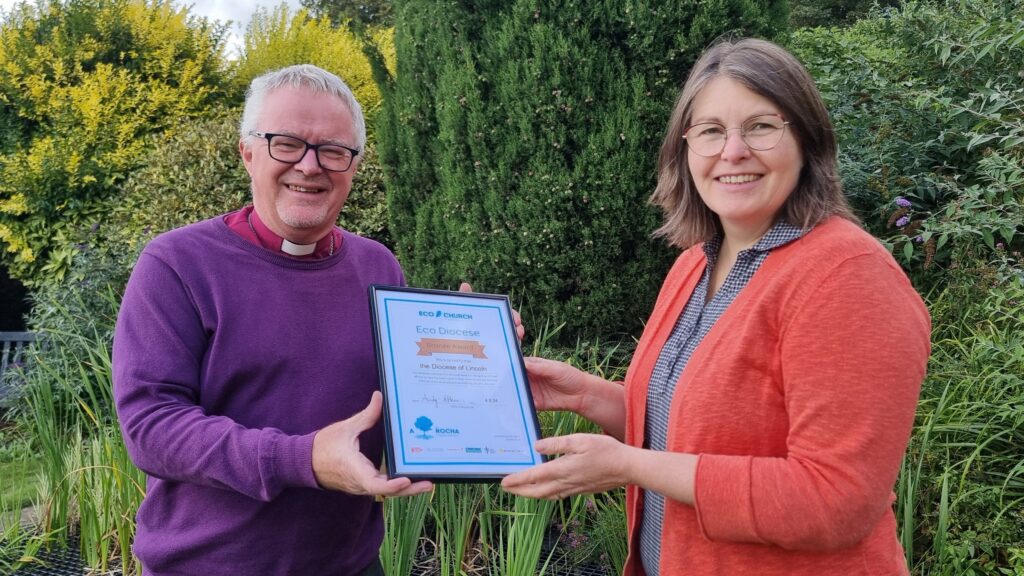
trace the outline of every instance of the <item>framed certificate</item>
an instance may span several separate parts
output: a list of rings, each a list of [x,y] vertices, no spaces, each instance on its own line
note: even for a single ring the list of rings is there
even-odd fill
[[[509,474],[544,462],[544,457],[532,448],[541,435],[515,330],[510,303],[506,296],[372,285],[369,290],[375,346],[384,401],[383,413],[386,435],[386,458],[389,477],[399,476],[445,482],[495,481]]]

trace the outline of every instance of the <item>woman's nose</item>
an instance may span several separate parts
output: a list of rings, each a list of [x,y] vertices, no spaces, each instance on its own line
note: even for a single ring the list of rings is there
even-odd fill
[[[721,155],[722,159],[728,161],[736,161],[748,157],[751,151],[743,139],[740,128],[726,129],[726,138]]]

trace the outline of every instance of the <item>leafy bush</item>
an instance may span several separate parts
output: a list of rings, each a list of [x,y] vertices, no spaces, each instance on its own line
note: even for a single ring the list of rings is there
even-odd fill
[[[905,549],[917,573],[943,575],[989,575],[1019,573],[1024,569],[1024,469],[1019,446],[1024,445],[1024,289],[1012,283],[990,290],[989,296],[964,313],[962,286],[951,287],[930,305],[935,320],[934,349],[918,412],[918,423],[900,479],[898,507]]]
[[[239,95],[247,88],[252,79],[268,71],[294,64],[307,63],[319,66],[340,76],[351,88],[367,116],[368,131],[372,128],[372,118],[380,107],[381,96],[373,77],[369,62],[363,52],[363,40],[347,26],[334,27],[326,17],[318,20],[311,18],[304,9],[292,14],[284,4],[270,12],[261,8],[255,12],[245,34],[243,56],[234,69],[234,82]],[[394,52],[391,28],[367,31],[368,39],[378,46],[392,70],[394,66]]]
[[[908,4],[903,9],[878,12],[847,30],[806,30],[793,35],[793,48],[808,63],[833,111],[842,151],[841,163],[844,185],[875,235],[884,239],[926,292],[945,284],[952,269],[992,269],[999,281],[1024,282],[1020,254],[1024,244],[1024,92],[1020,85],[1024,55],[1024,22],[1019,17],[1024,5],[1020,0],[986,0],[974,3]]]
[[[682,80],[701,49],[728,29],[766,36],[784,28],[784,3],[776,1],[676,3],[633,1],[598,2],[521,0],[512,2],[397,2],[395,7],[398,71],[385,93],[385,111],[379,127],[382,161],[387,171],[391,226],[399,257],[414,285],[445,288],[469,279],[478,290],[511,293],[521,300],[526,323],[538,326],[544,318],[561,318],[567,323],[563,337],[635,331],[648,312],[672,254],[648,236],[659,224],[660,214],[646,203],[655,183],[654,163],[667,119]]]
[[[355,21],[362,25],[389,26],[393,24],[392,10],[394,3],[390,0],[362,0],[358,3],[341,0],[302,0],[301,4],[315,14],[329,17],[336,24],[340,24],[346,21]]]
[[[85,222],[69,233],[76,244],[76,253],[68,270],[66,283],[40,286],[33,293],[33,309],[29,319],[30,329],[40,332],[73,331],[92,328],[109,341],[112,336],[113,324],[124,287],[138,254],[146,242],[159,233],[242,206],[248,197],[248,177],[238,156],[236,115],[222,110],[209,119],[199,119],[175,132],[155,137],[141,169],[133,173],[122,186],[118,202],[104,215]]]
[[[0,27],[0,127],[3,131],[0,153],[0,240],[5,246],[0,255],[13,276],[32,287],[61,281],[75,253],[73,237],[76,226],[101,217],[124,180],[136,168],[146,152],[144,135],[171,129],[198,114],[223,93],[221,50],[225,30],[194,18],[167,1],[122,0],[54,0],[16,6]]]
[[[867,15],[873,5],[879,5],[885,7],[898,5],[900,0],[790,0],[789,4],[790,12],[790,24],[794,27],[808,27],[821,26],[848,25]]]

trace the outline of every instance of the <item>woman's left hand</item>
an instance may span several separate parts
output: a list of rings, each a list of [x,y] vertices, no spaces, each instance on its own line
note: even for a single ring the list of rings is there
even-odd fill
[[[511,493],[527,497],[555,500],[579,494],[603,492],[629,483],[630,459],[638,449],[630,447],[609,436],[594,434],[573,434],[565,436],[546,438],[537,442],[536,449],[541,453],[547,455],[561,454],[561,456],[538,466],[508,476],[502,480],[502,488]]]

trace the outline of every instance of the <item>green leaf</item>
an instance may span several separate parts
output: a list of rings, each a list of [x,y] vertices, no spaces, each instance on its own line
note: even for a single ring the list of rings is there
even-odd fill
[[[974,134],[968,144],[966,149],[970,150],[979,145],[999,137],[999,134]]]
[[[1010,226],[1005,226],[1000,230],[1001,236],[1005,239],[1006,243],[1012,243],[1015,232],[1014,228]]]
[[[908,241],[904,244],[903,249],[904,257],[908,262],[912,260],[914,249],[913,243],[910,241]]]
[[[994,237],[990,229],[984,229],[982,233],[985,244],[991,249],[995,249],[995,244]]]

